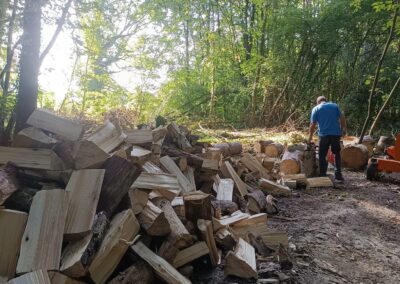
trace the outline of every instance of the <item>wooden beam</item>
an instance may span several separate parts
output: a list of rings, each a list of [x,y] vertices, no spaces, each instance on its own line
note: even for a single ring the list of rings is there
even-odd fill
[[[5,281],[14,277],[16,269],[17,262],[20,249],[21,240],[23,235],[26,223],[28,216],[25,212],[21,212],[7,209],[0,209],[0,275],[0,279],[5,277]]]
[[[226,275],[232,275],[243,278],[258,278],[258,274],[257,272],[255,251],[253,247],[248,243],[241,238],[239,240],[234,251],[235,252],[229,251],[226,257],[226,262],[225,266],[224,271]]]
[[[170,201],[181,192],[181,188],[175,175],[162,173],[163,174],[158,174],[148,173],[142,172],[140,175],[131,186],[132,190],[134,188],[154,190],[158,191],[165,197]]]
[[[29,127],[22,130],[16,134],[12,142],[12,146],[14,147],[31,148],[52,148],[58,141],[55,139],[45,134],[42,130],[33,127]]]
[[[236,172],[232,166],[229,162],[230,161],[225,161],[223,164],[223,166],[226,172],[227,176],[224,177],[229,178],[230,178],[234,181],[236,188],[241,196],[244,197],[248,193],[246,184],[243,182]]]
[[[207,242],[199,242],[185,249],[180,251],[176,257],[173,262],[173,267],[178,268],[184,266],[184,265],[193,261],[205,255],[209,254],[209,249],[206,243]]]
[[[131,246],[132,250],[137,254],[150,265],[161,278],[170,284],[189,284],[192,282],[178,272],[174,267],[159,256],[146,247],[143,243],[139,241],[139,242]]]
[[[185,193],[195,191],[195,189],[192,184],[185,176],[172,159],[168,156],[163,156],[165,157],[160,158],[160,162],[165,169],[171,174],[175,174],[178,180],[178,182],[181,188],[183,193]]]
[[[89,137],[85,139],[94,143],[101,149],[106,153],[110,153],[123,143],[128,136],[118,127],[114,125],[114,124],[107,120],[105,124],[101,127],[97,129],[94,133],[89,136]]]
[[[129,209],[115,215],[111,222],[110,227],[97,253],[89,267],[89,272],[92,280],[96,283],[104,284],[111,275],[121,260],[123,256],[129,247],[129,244],[123,242],[128,242],[132,241],[139,231],[140,227],[138,222],[131,209]]]
[[[40,269],[49,270],[58,270],[60,261],[61,252],[67,205],[67,195],[64,190],[56,189],[51,190],[43,190],[36,193],[31,206],[26,227],[21,244],[21,249],[17,267],[17,273],[24,273]]]
[[[46,270],[38,270],[31,272],[10,280],[7,284],[51,284],[49,277],[49,276]]]
[[[12,162],[19,167],[26,168],[38,169],[49,170],[63,170],[63,164],[61,160],[52,150],[48,149],[36,149],[24,148],[4,147],[0,146],[0,165],[8,162]]]
[[[71,176],[66,188],[66,192],[69,194],[69,198],[66,221],[64,233],[67,239],[79,239],[86,235],[91,231],[97,207],[105,171],[104,169],[89,169],[85,170],[74,171]]]
[[[83,133],[83,126],[69,119],[58,116],[51,112],[43,109],[35,109],[28,119],[26,123],[32,126],[54,133],[60,136],[65,140],[69,140],[74,141],[80,139]]]

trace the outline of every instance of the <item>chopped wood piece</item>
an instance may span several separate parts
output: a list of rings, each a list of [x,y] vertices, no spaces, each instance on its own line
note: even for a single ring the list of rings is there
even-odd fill
[[[139,146],[133,146],[130,155],[130,159],[134,162],[138,163],[138,164],[142,165],[146,162],[151,159],[152,155],[152,152]]]
[[[179,250],[172,242],[167,239],[168,240],[163,241],[158,251],[158,255],[167,261],[167,262],[172,263],[179,252]]]
[[[161,127],[161,126],[153,130],[152,131],[153,142],[159,141],[164,139],[168,131],[166,127]]]
[[[92,281],[93,280],[97,283],[105,283],[116,267],[129,247],[129,244],[125,243],[132,241],[139,231],[140,227],[139,224],[132,211],[129,209],[115,215],[111,222],[109,231],[107,233],[100,247],[98,252],[90,265],[89,270]]]
[[[357,170],[363,169],[367,164],[369,156],[368,150],[366,146],[362,144],[348,144],[350,145],[346,145],[341,151],[341,153],[342,163],[343,167]]]
[[[267,204],[266,197],[266,196],[262,191],[257,189],[258,190],[251,191],[253,192],[247,194],[248,200],[247,207],[251,213],[259,213],[264,210]]]
[[[189,142],[185,136],[176,124],[172,122],[172,123],[167,126],[167,129],[169,133],[172,137],[175,144],[181,149],[185,151],[185,150],[189,150],[193,147],[192,146]]]
[[[300,173],[301,169],[301,163],[303,152],[299,151],[300,150],[296,150],[292,152],[286,151],[283,156],[280,165],[280,172],[283,174],[296,174]]]
[[[234,183],[232,179],[220,179],[218,186],[216,199],[219,200],[223,200],[232,201]]]
[[[221,227],[215,234],[215,240],[217,245],[224,250],[233,250],[235,246],[237,241],[236,241],[234,236],[229,227]]]
[[[153,142],[153,138],[152,131],[149,129],[135,129],[137,130],[133,130],[127,131],[125,132],[127,136],[126,141],[127,143],[135,145],[139,145],[150,144]]]
[[[247,219],[251,216],[247,213],[244,213],[239,210],[229,215],[231,216],[225,216],[220,219],[217,219],[213,218],[214,228],[216,230],[223,226],[231,225],[239,221],[245,219]]]
[[[188,167],[187,162],[187,158],[185,157],[173,157],[171,158],[182,172],[184,172],[187,168]]]
[[[52,138],[44,133],[42,130],[33,127],[29,127],[22,130],[16,134],[12,142],[12,146],[14,147],[31,148],[51,148],[58,142],[56,139]]]
[[[69,195],[69,199],[64,233],[68,239],[78,239],[89,233],[92,228],[98,202],[103,181],[105,170],[101,169],[93,169],[89,170],[84,170],[74,171],[66,187],[66,191]]]
[[[179,218],[182,220],[185,220],[185,209],[184,204],[183,197],[176,197],[171,201],[171,205]]]
[[[259,172],[261,176],[262,177],[267,179],[271,179],[271,178],[267,171],[257,159],[250,154],[246,152],[240,160],[248,169],[255,172]]]
[[[279,210],[277,204],[277,199],[276,199],[271,195],[267,195],[266,200],[267,204],[266,206],[266,210],[267,214],[271,215],[274,214],[278,213]]]
[[[185,176],[190,182],[195,189],[196,190],[197,190],[196,188],[196,184],[194,174],[194,168],[189,166],[188,166],[186,170],[186,171],[183,172],[183,173]]]
[[[269,157],[273,158],[277,158],[283,153],[284,147],[282,144],[278,143],[272,143],[266,146],[265,145],[264,153]]]
[[[51,284],[83,284],[85,283],[71,278],[70,278],[67,276],[58,272],[52,271],[48,272]]]
[[[116,149],[119,145],[123,143],[127,136],[127,135],[123,133],[119,126],[115,126],[114,124],[107,120],[103,126],[98,129],[85,140],[91,141],[97,145],[101,149],[105,152],[109,153]]]
[[[203,159],[203,165],[202,167],[204,170],[217,171],[219,170],[219,162],[218,160],[208,159]]]
[[[49,170],[63,170],[63,164],[61,160],[52,150],[48,149],[36,149],[24,148],[4,147],[0,146],[0,165],[9,162],[13,162],[16,166],[24,168],[40,169]]]
[[[238,210],[238,206],[235,202],[227,200],[214,200],[212,201],[211,201],[214,212],[215,217],[219,217],[220,218],[224,215],[229,215],[237,211]]]
[[[156,190],[170,201],[176,197],[181,191],[176,175],[161,173],[163,174],[149,173],[144,173],[143,171],[140,175],[132,185],[131,188],[136,188],[145,189]]]
[[[31,272],[10,280],[7,284],[51,284],[49,277],[49,276],[46,270],[38,270]]]
[[[225,171],[224,176],[225,174],[228,175],[224,177],[229,178],[230,178],[234,181],[236,189],[237,189],[239,193],[243,198],[248,193],[246,184],[242,181],[232,166],[228,161],[225,161],[222,166],[221,170]]]
[[[315,145],[309,145],[311,146],[307,146],[306,150],[303,152],[303,156],[301,165],[302,167],[301,171],[308,177],[313,177],[317,176],[318,172],[318,167],[316,155],[316,149]]]
[[[185,194],[183,198],[185,209],[186,219],[196,224],[198,219],[202,219],[211,220],[212,216],[211,199],[211,195],[205,193],[201,191],[196,191],[191,193]]]
[[[140,260],[136,262],[131,266],[126,269],[117,276],[107,283],[110,284],[143,284],[154,283],[154,275],[151,267],[145,262],[141,260]]]
[[[35,109],[28,119],[26,123],[32,126],[54,133],[60,136],[64,139],[74,141],[78,140],[82,136],[83,132],[83,126],[76,123],[69,119],[64,118],[60,117],[49,111],[42,109]]]
[[[103,183],[98,204],[97,212],[104,211],[108,217],[112,215],[124,196],[126,195],[129,189],[133,183],[141,173],[141,168],[137,165],[132,163],[127,160],[117,156],[112,156],[106,163],[104,167],[106,171],[105,171]]]
[[[188,165],[196,169],[196,170],[200,170],[202,168],[203,160],[202,158],[192,154],[183,151],[170,145],[163,145],[162,150],[162,156],[166,156],[167,155],[171,157],[179,157],[183,156],[187,158]]]
[[[143,209],[146,205],[149,199],[149,193],[145,190],[137,188],[133,189],[130,189],[128,192],[130,200],[132,212],[136,215],[142,212]]]
[[[291,191],[289,187],[283,186],[271,181],[261,178],[260,181],[260,187],[266,194],[270,194],[274,196],[274,197],[281,196],[290,197],[292,192]]]
[[[152,203],[151,201],[148,201],[146,206],[143,209],[139,216],[139,222],[141,226],[145,229],[148,235],[153,236],[163,236],[167,235],[172,231],[163,211]]]
[[[220,148],[212,147],[208,147],[206,153],[202,154],[202,156],[203,158],[215,160],[220,161],[222,157],[222,150]]]
[[[228,156],[241,154],[242,150],[242,144],[239,142],[233,142],[231,143],[218,143],[213,145],[214,148],[218,148],[221,149],[223,156],[226,157]]]
[[[274,250],[270,248],[265,244],[263,240],[260,236],[256,237],[253,233],[249,232],[248,232],[246,236],[246,241],[254,247],[256,252],[261,255],[266,257],[271,256],[271,255],[274,251]]]
[[[258,160],[262,165],[268,172],[272,172],[272,171],[275,166],[275,164],[277,160],[277,158],[272,158],[265,155],[267,154],[259,153],[256,157]]]
[[[234,232],[240,237],[244,237],[248,230],[250,233],[252,229],[258,227],[265,229],[267,229],[267,214],[265,213],[260,213],[247,217],[249,218],[242,219],[235,223],[231,226]]]
[[[177,176],[178,182],[181,188],[183,193],[185,193],[195,191],[195,189],[192,184],[184,175],[174,162],[169,156],[165,156],[160,159],[160,161],[162,165],[169,173],[174,174]]]
[[[386,148],[394,144],[394,139],[391,137],[384,136],[380,136],[380,137],[376,145],[375,149],[372,150],[378,155],[383,155]]]
[[[23,273],[40,269],[49,270],[58,270],[60,261],[62,243],[67,206],[67,195],[64,190],[56,189],[51,190],[44,190],[37,192],[33,199],[32,206],[31,206],[27,223],[21,245],[21,249],[17,267],[17,273]]]
[[[147,173],[157,174],[158,173],[164,173],[159,167],[152,162],[151,161],[147,161],[142,167],[143,167],[143,171]]]
[[[254,150],[258,153],[265,153],[265,147],[275,142],[271,141],[273,140],[262,140],[255,142],[254,146]]]
[[[333,187],[333,183],[331,179],[328,177],[317,177],[313,178],[308,178],[307,181],[307,185],[309,188],[326,187]]]
[[[4,169],[0,169],[0,205],[2,205],[6,200],[8,198],[19,188],[19,184],[16,175],[17,175],[17,171],[16,167],[8,163]]]
[[[168,237],[172,244],[179,249],[185,248],[193,243],[193,239],[191,235],[185,227],[181,221],[172,207],[170,202],[163,198],[156,198],[152,200],[156,206],[162,210],[170,226],[170,233]]]
[[[211,262],[213,266],[216,266],[221,262],[220,255],[216,246],[215,240],[214,237],[212,221],[200,219],[197,222],[198,229],[199,229],[202,235],[202,239],[205,241],[210,252],[210,256]]]
[[[189,284],[192,282],[182,275],[172,266],[162,258],[157,255],[149,249],[140,241],[132,246],[131,247],[136,254],[137,254],[151,266],[160,277],[170,284]]]
[[[176,268],[182,267],[184,265],[193,261],[194,260],[199,258],[207,254],[209,254],[209,249],[206,243],[207,242],[199,242],[179,252],[173,262],[173,266]]]
[[[0,275],[0,279],[3,278],[6,280],[13,278],[15,274],[18,257],[20,249],[21,240],[23,235],[26,223],[28,216],[25,212],[21,212],[7,209],[0,209]]]
[[[185,265],[178,269],[179,272],[186,277],[190,278],[193,273],[194,269],[194,267],[193,266],[188,264],[189,265]]]
[[[226,275],[232,275],[243,278],[257,278],[258,276],[257,272],[255,251],[253,247],[248,243],[241,238],[239,240],[234,251],[229,251],[226,257],[226,262],[225,266],[224,271]]]

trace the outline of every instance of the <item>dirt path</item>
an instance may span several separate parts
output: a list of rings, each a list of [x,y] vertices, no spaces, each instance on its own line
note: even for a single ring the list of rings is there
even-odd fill
[[[298,190],[299,196],[280,200],[279,203],[281,211],[279,215],[287,217],[289,221],[275,218],[271,218],[268,222],[268,228],[287,230],[293,250],[294,268],[293,279],[295,283],[400,283],[400,185],[395,183],[366,181],[362,173],[345,172],[346,182],[336,188],[326,189]]]

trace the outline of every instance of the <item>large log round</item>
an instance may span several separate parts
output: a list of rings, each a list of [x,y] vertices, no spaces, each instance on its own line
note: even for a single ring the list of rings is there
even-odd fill
[[[284,147],[282,144],[278,143],[272,143],[266,146],[265,147],[264,153],[269,157],[275,158],[280,156],[283,153]]]
[[[290,152],[291,151],[286,151],[283,156],[282,159],[280,166],[280,172],[285,175],[296,174],[300,173],[301,169],[301,166],[302,152],[297,150],[296,151]]]
[[[367,164],[369,155],[368,150],[368,149],[365,145],[361,144],[349,144],[344,147],[341,151],[342,165],[346,168],[358,170],[363,169]]]

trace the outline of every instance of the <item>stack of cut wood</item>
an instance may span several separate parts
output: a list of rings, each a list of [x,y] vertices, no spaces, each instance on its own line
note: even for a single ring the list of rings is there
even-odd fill
[[[249,153],[242,153],[241,143],[231,143],[223,146],[201,143],[185,128],[172,123],[164,128],[123,130],[109,121],[92,133],[85,134],[83,125],[38,108],[32,114],[27,122],[31,126],[17,134],[11,147],[0,147],[0,282],[20,283],[150,283],[162,280],[168,283],[191,283],[190,279],[196,279],[195,263],[208,263],[210,269],[221,264],[221,258],[225,258],[224,270],[227,276],[258,278],[257,254],[279,262],[277,248],[288,245],[287,234],[267,229],[267,214],[277,213],[276,196],[291,196],[291,189],[286,185],[289,181],[304,182],[303,177],[294,177],[281,183],[277,182],[269,162],[264,163]]]

